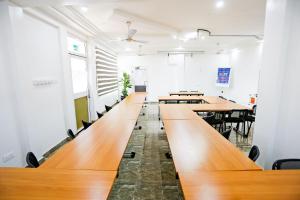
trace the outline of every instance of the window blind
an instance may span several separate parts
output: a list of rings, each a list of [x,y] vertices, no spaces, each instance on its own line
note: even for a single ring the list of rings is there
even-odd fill
[[[101,96],[115,91],[118,90],[118,77],[117,60],[116,56],[112,54],[97,47],[95,48],[96,62],[96,70],[97,90],[98,96]]]

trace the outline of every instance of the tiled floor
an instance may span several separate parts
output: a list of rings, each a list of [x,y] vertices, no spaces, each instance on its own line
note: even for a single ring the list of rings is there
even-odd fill
[[[165,131],[160,129],[161,125],[158,119],[158,104],[147,104],[147,107],[141,112],[146,114],[139,117],[138,124],[142,126],[142,130],[134,130],[127,147],[127,152],[135,151],[137,156],[133,159],[128,159],[124,158],[121,163],[119,171],[119,176],[115,182],[109,198],[111,200],[128,200],[126,199],[135,200],[163,200],[168,199],[172,200],[183,199],[183,197],[179,182],[175,176],[175,170],[173,162],[165,157],[165,153],[170,151]],[[236,137],[233,130],[230,139],[231,143],[236,143]],[[250,148],[249,145],[241,148],[247,154]]]
[[[158,104],[148,104],[146,108],[142,109],[146,116],[141,115],[137,124],[142,126],[142,130],[135,130],[132,135],[126,151],[135,151],[137,156],[133,159],[123,159],[119,171],[119,176],[116,180],[109,198],[111,200],[124,200],[129,199],[140,200],[138,199],[146,200],[151,199],[155,200],[166,199],[174,200],[179,199],[183,199],[178,180],[176,179],[173,161],[165,157],[165,153],[169,151],[169,147],[165,133],[160,128],[160,123],[158,120]]]

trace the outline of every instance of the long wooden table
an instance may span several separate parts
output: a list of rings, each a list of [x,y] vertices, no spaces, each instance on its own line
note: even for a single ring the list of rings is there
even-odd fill
[[[205,94],[201,92],[195,92],[189,91],[191,92],[170,92],[169,95],[171,96],[175,95],[182,96],[201,96]]]
[[[67,169],[112,170],[117,171],[121,160],[132,132],[134,128],[144,100],[146,95],[145,93],[140,94],[138,93],[134,93],[120,103],[98,120],[91,126],[72,141],[65,145],[39,167],[42,168],[54,168]]]
[[[15,200],[19,199],[26,200],[40,199],[49,200],[61,199],[68,200],[82,200],[86,199],[93,200],[91,199],[103,200],[107,198],[111,189],[117,173],[116,171],[102,171],[80,170],[61,170],[57,169],[55,170],[41,169],[19,168],[0,168],[0,200],[9,200],[7,199]]]
[[[160,113],[159,113],[162,120],[175,119],[179,120],[182,119],[195,119],[200,117],[194,112],[192,112],[190,108],[185,104],[159,104],[159,109]],[[200,103],[199,105],[201,105]]]
[[[231,143],[223,137],[212,127],[202,119],[199,117],[198,119],[190,120],[163,120],[174,163],[177,172],[195,170],[203,171],[226,170],[260,170],[262,169],[258,166]]]
[[[232,103],[231,101],[224,99],[221,98],[216,96],[159,96],[158,99],[159,103],[163,101],[164,102],[176,101],[178,102],[183,101],[187,101],[188,103],[193,102],[204,102],[210,104],[221,104]]]
[[[219,171],[215,172],[193,171],[178,172],[185,199],[186,200],[205,200],[209,199],[214,200],[250,200],[300,200],[300,170],[287,170],[275,171],[268,170],[264,171]]]
[[[252,109],[245,106],[235,103],[229,102],[231,103],[226,103],[220,104],[222,103],[210,104],[191,104],[185,105],[195,112],[220,112],[236,110],[250,110]]]
[[[163,101],[165,102],[174,101],[178,102],[181,101],[185,101],[189,102],[196,101],[201,102],[202,100],[202,96],[162,96],[158,97],[158,99],[159,103]]]

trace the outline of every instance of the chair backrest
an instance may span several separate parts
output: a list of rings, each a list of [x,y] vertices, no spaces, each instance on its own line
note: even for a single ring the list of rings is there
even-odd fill
[[[245,118],[247,114],[247,110],[239,110],[233,109],[231,112],[230,116],[233,117],[237,118],[241,118],[241,119]]]
[[[93,124],[82,120],[82,122],[84,129],[86,129]]]
[[[248,156],[251,160],[255,162],[258,158],[260,154],[259,148],[255,145],[251,148],[251,149],[249,153],[249,156]]]
[[[232,100],[228,100],[231,102],[236,103],[236,101]]]
[[[202,118],[208,123],[211,124],[216,118],[215,114],[214,113],[210,113],[210,112],[206,114],[208,115]]]
[[[283,159],[275,161],[272,167],[273,170],[291,169],[300,169],[300,159],[296,159],[292,158],[294,159]]]
[[[39,167],[39,163],[36,157],[32,152],[28,152],[26,156],[26,160],[27,164],[30,168],[35,168]]]
[[[106,112],[110,111],[112,108],[113,107],[105,105]]]
[[[231,129],[230,129],[226,130],[227,131],[220,133],[228,140],[229,140],[231,132]]]
[[[222,96],[219,96],[219,98],[226,99]]]
[[[73,139],[75,138],[75,136],[72,130],[70,129],[68,129],[67,133],[70,138]]]
[[[103,114],[98,112],[96,112],[99,120],[101,117],[103,117]]]
[[[252,111],[254,115],[256,115],[256,111],[257,105],[253,105],[252,110],[254,111]]]

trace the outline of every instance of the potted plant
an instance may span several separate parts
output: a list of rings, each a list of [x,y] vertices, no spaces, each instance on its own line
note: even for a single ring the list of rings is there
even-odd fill
[[[121,100],[122,100],[126,97],[128,96],[128,88],[132,88],[132,85],[130,79],[130,75],[128,73],[124,72],[123,74],[122,83],[123,86]]]

